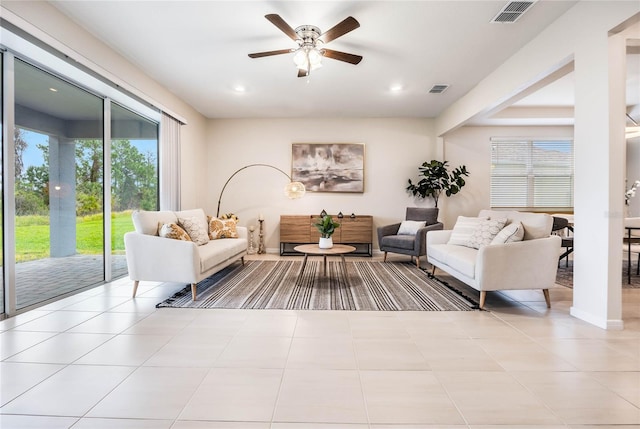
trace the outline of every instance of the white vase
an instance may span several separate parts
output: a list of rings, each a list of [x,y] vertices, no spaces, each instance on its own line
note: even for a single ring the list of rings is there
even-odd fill
[[[333,247],[333,242],[331,237],[326,238],[322,237],[320,237],[319,242],[319,248],[324,249],[329,249]]]

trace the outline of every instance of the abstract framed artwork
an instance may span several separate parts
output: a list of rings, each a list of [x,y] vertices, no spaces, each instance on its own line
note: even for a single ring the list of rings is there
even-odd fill
[[[364,192],[364,144],[360,143],[292,143],[292,180],[302,182],[305,186],[306,190],[310,192],[333,192],[360,193]]]

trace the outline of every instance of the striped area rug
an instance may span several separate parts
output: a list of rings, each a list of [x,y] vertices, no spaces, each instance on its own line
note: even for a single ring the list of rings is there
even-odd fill
[[[409,263],[365,261],[347,262],[347,283],[342,263],[328,261],[327,276],[323,274],[322,259],[307,261],[304,273],[300,273],[302,261],[293,260],[273,261],[248,261],[245,265],[235,264],[208,278],[198,284],[198,298],[195,302],[191,300],[190,285],[170,298],[158,304],[157,307],[198,308],[265,309],[398,311],[403,310],[426,311],[465,311],[478,309],[477,303],[452,290],[444,283]]]

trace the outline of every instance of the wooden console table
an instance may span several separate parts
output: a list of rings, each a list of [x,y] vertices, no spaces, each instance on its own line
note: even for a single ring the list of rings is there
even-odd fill
[[[320,219],[320,215],[280,215],[280,255],[299,255],[301,254],[293,249],[300,244],[317,244],[321,235],[314,225]],[[345,244],[355,247],[355,251],[350,255],[372,256],[373,218],[369,215],[358,215],[352,218],[348,215],[338,219],[337,215],[331,215],[334,221],[339,223],[340,225],[332,236],[334,244]]]

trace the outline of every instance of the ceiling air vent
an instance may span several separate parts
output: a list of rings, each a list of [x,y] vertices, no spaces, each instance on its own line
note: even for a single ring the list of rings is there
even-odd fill
[[[439,94],[444,92],[449,86],[448,84],[435,84],[429,91],[429,93]]]
[[[506,4],[503,8],[490,22],[495,23],[513,23],[517,21],[537,0],[531,1],[512,1]]]

